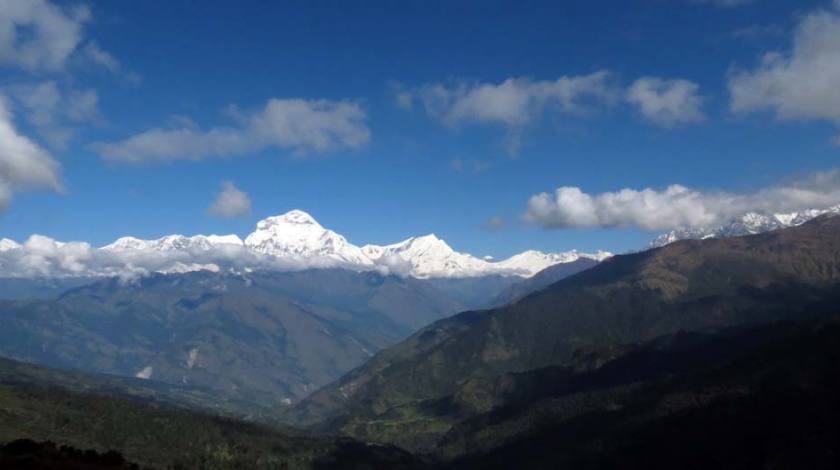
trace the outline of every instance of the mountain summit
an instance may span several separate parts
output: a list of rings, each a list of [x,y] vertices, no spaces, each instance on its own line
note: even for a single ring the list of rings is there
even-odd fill
[[[353,265],[370,266],[374,263],[364,254],[360,248],[348,242],[346,238],[321,226],[312,216],[302,210],[292,210],[283,215],[266,218],[258,222],[256,230],[245,239],[245,246],[255,252],[277,257],[286,257],[307,259],[314,258],[323,258]]]

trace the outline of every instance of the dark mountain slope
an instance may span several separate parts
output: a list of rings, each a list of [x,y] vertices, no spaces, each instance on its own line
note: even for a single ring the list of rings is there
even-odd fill
[[[558,365],[584,370],[604,364],[604,351],[679,331],[757,323],[816,314],[835,305],[840,277],[840,218],[822,217],[802,226],[754,236],[714,240],[679,242],[660,249],[616,257],[503,308],[482,312],[467,312],[429,326],[407,340],[376,355],[362,367],[313,395],[289,413],[289,418],[305,424],[321,423],[321,427],[422,448],[430,445],[456,422],[489,410],[493,404],[472,386],[492,381],[501,374]],[[456,410],[428,407],[446,397],[459,397]]]
[[[573,262],[560,264],[548,267],[531,278],[525,279],[500,292],[488,306],[493,307],[503,306],[543,289],[561,280],[595,266],[599,263],[594,260],[586,258],[581,258]]]
[[[156,380],[166,383],[212,390],[221,397],[278,407],[296,400],[362,363],[375,352],[407,336],[419,326],[454,313],[460,306],[432,287],[416,280],[339,270],[322,270],[291,273],[253,273],[243,276],[200,272],[175,275],[154,275],[129,284],[110,279],[67,292],[54,301],[0,302],[0,355],[52,366]]]
[[[836,469],[840,462],[840,383],[836,372],[840,362],[840,323],[837,317],[825,322],[784,323],[698,338],[673,337],[671,345],[647,345],[599,371],[575,375],[575,381],[589,386],[556,391],[545,398],[508,405],[454,427],[442,442],[441,455],[463,455],[452,462],[452,468],[571,468],[582,469],[615,468],[639,469],[706,468],[755,469],[774,468]],[[619,381],[609,385],[618,372],[628,378],[638,368],[657,371],[658,379],[645,382]],[[663,360],[672,366],[669,371],[648,367]]]

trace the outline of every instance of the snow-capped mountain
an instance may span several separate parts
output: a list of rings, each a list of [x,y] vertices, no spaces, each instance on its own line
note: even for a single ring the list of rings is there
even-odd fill
[[[695,228],[679,228],[659,236],[650,243],[650,247],[661,247],[679,240],[690,239],[720,238],[756,234],[789,227],[800,225],[814,218],[827,213],[840,214],[840,205],[825,209],[812,209],[788,213],[766,214],[750,212],[730,220],[723,225],[717,227]]]
[[[444,241],[433,234],[424,236],[413,237],[401,242],[386,246],[366,245],[361,249],[374,263],[396,265],[403,262],[408,268],[409,274],[418,278],[441,277],[472,277],[487,274],[493,274],[492,264],[466,253],[460,253],[455,251]]]
[[[558,264],[570,263],[582,258],[595,260],[600,262],[612,256],[611,252],[599,251],[594,254],[582,253],[575,250],[562,253],[546,253],[535,250],[529,250],[513,256],[505,260],[494,263],[493,264],[502,269],[520,273],[526,277],[530,277],[543,270],[551,266]]]
[[[424,236],[411,238],[399,243],[385,246],[367,245],[362,248],[363,252],[377,264],[393,264],[398,260],[407,264],[409,275],[418,278],[474,277],[496,274],[501,275],[517,275],[523,277],[530,277],[552,265],[571,262],[583,257],[601,261],[613,255],[600,251],[596,254],[587,254],[574,251],[563,253],[545,253],[534,250],[527,251],[498,262],[491,259],[476,257],[467,253],[461,253],[454,250],[444,241],[433,234]]]
[[[147,240],[130,237],[123,237],[108,245],[102,247],[102,250],[109,251],[130,251],[143,250],[164,251],[187,250],[210,250],[218,247],[227,245],[236,246],[243,246],[243,242],[237,235],[223,235],[225,236],[211,235],[207,236],[201,235],[192,236],[174,235],[170,235],[154,240]]]
[[[320,225],[311,215],[299,210],[259,221],[254,231],[244,241],[235,235],[170,235],[154,240],[124,237],[98,249],[84,243],[65,244],[43,237],[39,243],[28,242],[22,245],[7,239],[0,240],[0,269],[13,273],[18,270],[41,273],[56,271],[58,276],[87,275],[120,275],[133,276],[147,272],[175,273],[202,270],[244,272],[251,270],[290,270],[312,268],[342,267],[361,271],[372,270],[421,278],[463,278],[496,275],[530,277],[552,265],[588,258],[600,261],[612,255],[608,253],[585,254],[574,251],[563,253],[547,253],[531,250],[501,261],[478,257],[453,250],[447,243],[433,234],[411,238],[392,245],[354,245],[343,236]],[[19,252],[19,256],[7,255]]]
[[[258,222],[256,230],[247,237],[244,243],[246,247],[256,252],[271,256],[303,259],[324,258],[353,265],[368,266],[374,265],[369,257],[364,254],[361,248],[350,243],[342,236],[321,226],[314,218],[305,212],[298,210],[293,210],[280,216],[270,217]]]

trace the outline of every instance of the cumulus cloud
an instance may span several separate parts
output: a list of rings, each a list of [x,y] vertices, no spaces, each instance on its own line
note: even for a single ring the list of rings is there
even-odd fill
[[[133,136],[120,142],[94,144],[94,148],[104,159],[136,163],[170,161],[183,159],[198,160],[210,157],[231,156],[253,152],[272,147],[288,149],[300,157],[315,153],[361,148],[370,141],[370,132],[365,122],[366,114],[358,104],[345,101],[286,99],[273,98],[268,101],[262,110],[245,115],[238,113],[238,126],[216,127],[203,131],[191,125],[173,129],[153,129]]]
[[[15,66],[32,71],[53,71],[61,69],[81,41],[83,24],[90,19],[90,12],[86,7],[62,8],[51,4],[44,0],[1,0],[0,5],[2,12],[0,19],[0,64]]]
[[[682,79],[667,80],[655,77],[644,77],[636,80],[627,91],[626,98],[629,103],[636,105],[644,118],[661,127],[672,127],[683,124],[702,122],[706,118],[701,110],[703,99],[698,93],[699,86],[695,83]]]
[[[29,139],[18,132],[12,120],[12,115],[7,105],[6,99],[0,94],[0,210],[4,210],[8,205],[14,192],[29,189],[45,188],[60,191],[62,187],[59,175],[59,165],[48,152]]]
[[[735,68],[730,73],[728,85],[731,96],[731,110],[739,114],[761,110],[771,110],[779,120],[825,120],[833,123],[840,128],[840,95],[837,91],[840,80],[840,2],[835,1],[832,6],[803,16],[794,30],[791,50],[783,52],[768,52],[764,54],[759,65],[751,70]],[[840,134],[836,140],[840,144]]]
[[[823,208],[840,204],[840,169],[818,173],[806,178],[744,194],[695,190],[679,185],[672,185],[663,190],[647,188],[642,190],[628,189],[591,195],[576,187],[560,187],[553,194],[541,193],[530,197],[524,217],[527,222],[538,224],[550,229],[581,227],[635,227],[647,230],[660,230],[681,227],[705,227],[715,225],[735,216],[752,211],[763,213],[781,213],[813,208]]]
[[[222,188],[214,201],[208,209],[208,213],[214,216],[224,218],[233,218],[246,216],[250,214],[251,210],[251,202],[249,196],[244,192],[238,189],[232,182],[227,181],[222,183]]]

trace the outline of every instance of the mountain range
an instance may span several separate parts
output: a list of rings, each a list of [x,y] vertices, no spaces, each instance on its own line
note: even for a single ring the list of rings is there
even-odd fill
[[[198,235],[194,236],[172,235],[153,240],[124,237],[98,249],[81,242],[62,243],[36,234],[23,244],[7,239],[0,240],[0,271],[7,277],[92,277],[115,276],[130,278],[151,272],[178,273],[201,270],[212,271],[248,272],[258,270],[283,271],[317,268],[342,268],[360,271],[374,271],[418,278],[464,278],[488,276],[515,276],[527,278],[550,266],[585,259],[600,261],[612,255],[606,252],[591,254],[577,252],[551,253],[530,250],[500,261],[487,260],[453,250],[447,243],[433,234],[411,238],[395,244],[383,246],[373,245],[356,246],[341,235],[320,225],[311,215],[299,210],[293,210],[279,216],[269,217],[258,222],[256,229],[243,240],[235,235]]]
[[[224,398],[260,404],[265,408],[286,406],[359,365],[377,351],[400,340],[425,325],[463,310],[464,306],[424,280],[339,269],[322,269],[281,272],[259,272],[240,274],[199,271],[176,274],[150,274],[127,284],[116,278],[103,279],[64,292],[55,299],[0,301],[0,355],[50,366],[145,379],[206,390]]]

